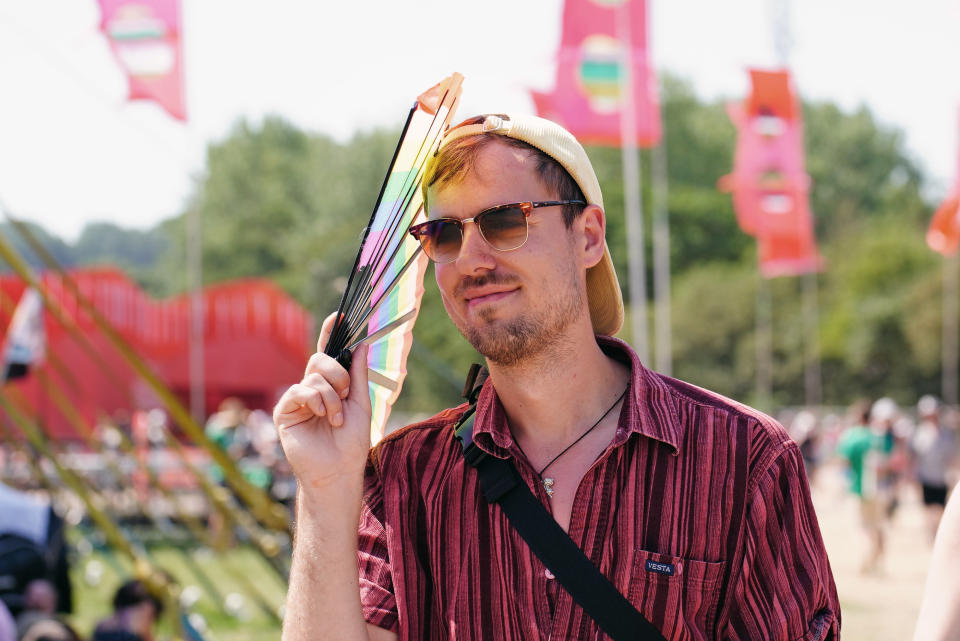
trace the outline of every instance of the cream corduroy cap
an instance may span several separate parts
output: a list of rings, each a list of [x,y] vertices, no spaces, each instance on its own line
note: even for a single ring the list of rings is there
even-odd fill
[[[465,137],[486,134],[499,134],[523,141],[540,150],[561,164],[577,183],[589,203],[604,208],[599,183],[585,150],[572,134],[555,122],[529,115],[487,115],[482,122],[471,119],[447,132],[440,145],[441,150],[452,141]],[[588,270],[586,277],[587,293],[592,325],[595,333],[612,336],[619,331],[623,323],[624,311],[621,291],[608,247],[605,240],[603,257],[598,264]]]

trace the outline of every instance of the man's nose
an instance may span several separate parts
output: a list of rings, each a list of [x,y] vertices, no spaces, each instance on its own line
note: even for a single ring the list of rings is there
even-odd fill
[[[465,274],[470,274],[482,269],[491,269],[496,265],[492,255],[493,250],[483,237],[476,223],[472,221],[463,225],[460,251],[456,261],[458,269]]]

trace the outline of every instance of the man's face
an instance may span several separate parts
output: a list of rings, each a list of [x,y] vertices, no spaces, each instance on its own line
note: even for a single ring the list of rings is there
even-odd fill
[[[485,242],[475,224],[467,223],[464,228],[461,251],[456,261],[436,265],[436,278],[446,310],[460,331],[477,350],[494,364],[514,365],[540,353],[563,339],[566,330],[575,322],[589,321],[585,290],[585,267],[578,244],[577,224],[569,231],[563,222],[562,207],[536,208],[528,218],[528,239],[521,248],[506,252],[498,251]],[[431,188],[428,195],[430,217],[470,218],[487,208],[506,203],[555,200],[558,196],[539,181],[533,161],[526,152],[495,141],[480,151],[473,171],[462,180]]]

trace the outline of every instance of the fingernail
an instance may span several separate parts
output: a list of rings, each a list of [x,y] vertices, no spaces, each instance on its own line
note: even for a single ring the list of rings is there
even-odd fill
[[[340,399],[345,399],[349,394],[349,388],[344,388],[339,394]]]
[[[340,426],[342,423],[342,415],[339,413],[337,413],[332,416],[331,423],[335,426]]]

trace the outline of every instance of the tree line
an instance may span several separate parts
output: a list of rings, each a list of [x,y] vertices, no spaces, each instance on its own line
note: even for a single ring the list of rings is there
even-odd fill
[[[202,218],[204,282],[251,276],[272,278],[320,319],[336,308],[400,130],[362,131],[345,143],[300,129],[276,116],[257,122],[240,121],[226,138],[208,146],[205,168],[184,211],[144,232],[104,223],[89,224],[74,244],[37,229],[56,256],[71,266],[109,262],[122,266],[155,297],[185,290],[185,214],[196,209]],[[819,276],[819,347],[825,404],[845,404],[864,396],[890,395],[904,404],[939,390],[942,258],[924,246],[924,232],[933,208],[922,195],[927,186],[920,164],[908,155],[901,130],[879,122],[865,107],[848,112],[829,102],[803,104],[807,166],[812,179],[811,203],[825,269]],[[722,101],[702,101],[685,81],[667,75],[661,93],[669,184],[673,375],[738,399],[754,400],[757,269],[755,242],[738,229],[729,195],[718,192],[715,181],[732,168],[735,133]],[[479,359],[446,317],[435,286],[428,282],[408,367],[410,372],[399,406],[406,411],[431,412],[456,401],[469,362]],[[773,279],[773,393],[776,406],[801,404],[804,399],[804,335],[799,278]],[[601,184],[608,216],[608,241],[622,284],[626,285],[627,259],[620,150],[588,147]],[[650,212],[651,184],[649,151],[643,151],[645,211]]]

